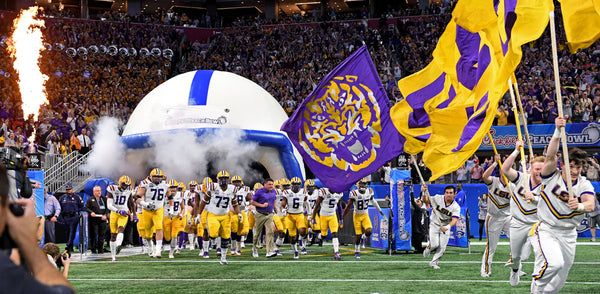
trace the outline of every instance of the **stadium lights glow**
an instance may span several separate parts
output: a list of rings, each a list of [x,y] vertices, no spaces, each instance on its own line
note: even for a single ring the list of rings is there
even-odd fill
[[[308,2],[300,3],[296,3],[297,6],[302,5],[312,5],[319,4],[321,3],[316,1],[314,2]]]

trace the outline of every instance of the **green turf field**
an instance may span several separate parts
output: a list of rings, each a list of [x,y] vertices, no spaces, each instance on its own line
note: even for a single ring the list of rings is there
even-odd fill
[[[523,269],[528,275],[522,277],[519,286],[511,287],[508,282],[509,270],[503,266],[508,259],[509,246],[499,244],[494,260],[491,277],[486,279],[480,277],[481,256],[485,245],[471,245],[471,255],[466,248],[449,247],[440,264],[441,270],[432,270],[421,254],[397,254],[389,256],[383,250],[367,248],[363,249],[362,258],[357,261],[354,257],[354,246],[341,246],[342,261],[333,261],[332,246],[308,247],[308,254],[295,261],[289,245],[282,247],[284,256],[268,259],[264,257],[265,251],[261,250],[261,258],[251,258],[251,249],[247,247],[241,256],[228,256],[229,265],[220,265],[213,249],[209,260],[200,258],[197,250],[193,252],[186,250],[174,259],[167,259],[168,252],[163,252],[163,259],[152,259],[145,255],[122,257],[114,263],[107,259],[93,262],[72,263],[69,279],[78,293],[316,293],[529,293],[533,260],[533,256],[524,264]],[[574,265],[570,272],[567,284],[560,293],[600,293],[600,247],[593,243],[578,245]],[[579,239],[583,243],[589,239]]]

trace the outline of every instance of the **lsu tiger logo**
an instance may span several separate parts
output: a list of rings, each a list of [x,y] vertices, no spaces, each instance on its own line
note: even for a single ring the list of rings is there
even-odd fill
[[[343,77],[335,77],[315,94],[317,98],[307,104],[303,115],[302,127],[304,132],[300,132],[299,139],[302,148],[316,161],[329,167],[336,167],[341,170],[348,171],[357,171],[366,167],[376,159],[377,151],[382,143],[380,133],[382,129],[380,114],[380,108],[371,90],[363,84],[357,82],[358,77],[347,75]]]

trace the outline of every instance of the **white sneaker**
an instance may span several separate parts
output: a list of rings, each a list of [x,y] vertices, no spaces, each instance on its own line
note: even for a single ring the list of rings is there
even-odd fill
[[[510,285],[514,287],[518,285],[520,281],[519,271],[518,270],[516,271],[511,269],[510,272],[510,277],[509,282],[510,280]]]
[[[257,249],[252,249],[252,252],[253,258],[258,258],[259,256]]]
[[[429,258],[431,252],[429,248],[430,247],[426,247],[423,252],[424,259],[425,258]]]
[[[168,257],[170,258],[168,259],[174,259],[174,257],[173,252],[170,252]]]
[[[429,263],[429,266],[433,269],[440,269],[440,268],[437,263],[438,262],[433,262],[433,261]]]
[[[484,278],[489,278],[490,277],[489,273],[481,273],[481,277]]]

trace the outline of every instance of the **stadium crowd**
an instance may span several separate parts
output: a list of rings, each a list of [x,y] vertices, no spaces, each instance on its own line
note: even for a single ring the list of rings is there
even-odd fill
[[[106,115],[118,117],[125,122],[137,104],[147,93],[170,77],[183,72],[200,69],[230,71],[248,78],[262,86],[276,98],[289,115],[317,85],[324,76],[364,43],[368,46],[392,105],[402,99],[396,83],[399,79],[416,72],[428,64],[437,41],[450,18],[449,9],[437,9],[438,15],[398,18],[398,26],[387,26],[385,20],[403,14],[399,12],[389,12],[380,23],[380,30],[371,26],[364,20],[273,26],[262,26],[241,21],[232,27],[218,30],[214,36],[205,40],[187,40],[178,22],[168,22],[174,26],[159,25],[162,21],[146,22],[142,24],[123,21],[116,12],[106,16],[104,21],[80,20],[56,16],[47,19],[44,33],[49,50],[43,51],[40,65],[43,73],[50,76],[46,86],[50,103],[42,108],[38,123],[22,119],[16,71],[12,68],[12,61],[6,50],[0,51],[0,85],[4,91],[0,105],[1,131],[6,143],[27,146],[27,138],[37,128],[36,147],[44,146],[46,150],[74,149],[72,134],[89,128],[93,139],[94,124],[99,117]],[[584,122],[597,121],[600,114],[600,74],[598,70],[600,47],[599,42],[574,55],[567,51],[563,29],[559,29],[560,68],[565,112],[572,122]],[[540,39],[523,47],[523,60],[516,73],[522,100],[529,123],[552,123],[557,114],[554,97],[549,35],[548,30]],[[113,56],[109,53],[81,54],[77,50],[82,47],[88,48],[92,45],[121,48],[137,48],[137,56],[122,56],[119,49]],[[501,102],[498,112],[497,125],[511,124],[514,120],[507,95]],[[142,47],[173,50],[172,60],[150,54],[144,59],[140,51]],[[9,37],[12,23],[8,17],[3,17],[0,26],[0,36]],[[66,48],[76,48],[75,54],[69,55]],[[59,148],[47,148],[51,141]]]

